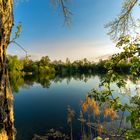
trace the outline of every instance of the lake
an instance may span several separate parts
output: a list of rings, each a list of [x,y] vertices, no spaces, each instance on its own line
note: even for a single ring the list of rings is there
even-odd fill
[[[65,78],[56,77],[53,79],[47,80],[47,82],[43,81],[42,84],[38,82],[34,81],[30,83],[28,79],[25,83],[25,84],[20,87],[17,92],[14,93],[14,107],[15,127],[17,132],[16,139],[19,140],[30,140],[33,138],[34,134],[44,135],[47,131],[48,130],[52,128],[56,130],[59,130],[69,135],[70,133],[70,129],[68,124],[67,123],[67,108],[69,104],[73,110],[74,109],[76,115],[73,124],[73,132],[76,137],[80,137],[80,122],[78,121],[80,109],[80,104],[81,100],[84,100],[87,94],[90,90],[94,88],[97,89],[100,83],[101,78],[102,77],[97,75],[85,76],[84,75],[79,78],[78,76],[76,77],[63,77]],[[119,95],[124,103],[129,101],[129,95],[121,94],[119,94]],[[130,92],[133,93],[135,92],[135,84],[129,81]],[[118,95],[120,91],[116,86],[115,84],[112,84],[112,89],[116,89],[114,91],[114,95]]]

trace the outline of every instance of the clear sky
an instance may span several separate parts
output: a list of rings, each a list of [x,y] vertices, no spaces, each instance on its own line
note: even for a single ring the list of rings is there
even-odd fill
[[[22,32],[20,38],[16,41],[19,43],[26,49],[33,59],[38,59],[42,56],[47,55],[52,59],[60,59],[65,60],[67,56],[72,60],[85,58],[85,57],[90,59],[98,57],[104,55],[109,54],[116,51],[114,45],[107,34],[107,29],[104,29],[104,25],[115,18],[119,13],[121,8],[122,0],[70,0],[70,8],[73,12],[72,23],[70,28],[64,26],[64,20],[60,9],[56,9],[50,4],[50,0],[28,0],[15,5],[14,10],[15,26],[18,22],[22,22]],[[15,54],[19,56],[25,56],[24,52],[14,45],[10,45],[9,50],[8,48],[8,53]]]

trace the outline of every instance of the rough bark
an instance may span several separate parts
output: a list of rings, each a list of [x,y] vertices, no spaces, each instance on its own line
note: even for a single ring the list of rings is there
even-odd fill
[[[14,140],[15,138],[14,120],[13,109],[13,96],[10,87],[9,80],[7,63],[6,52],[8,45],[10,41],[10,37],[12,29],[13,23],[13,0],[0,0],[0,140]]]

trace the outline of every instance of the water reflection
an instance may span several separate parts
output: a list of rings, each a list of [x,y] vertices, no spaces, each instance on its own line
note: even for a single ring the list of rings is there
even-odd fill
[[[14,109],[15,107],[15,124],[17,131],[16,140],[29,140],[33,138],[34,140],[53,138],[53,137],[58,138],[63,140],[65,135],[67,137],[64,139],[78,139],[87,140],[100,135],[104,137],[110,136],[111,134],[107,135],[107,132],[111,132],[113,129],[113,133],[117,134],[117,128],[121,127],[122,128],[126,127],[129,128],[130,124],[126,123],[125,117],[128,115],[127,112],[115,112],[112,108],[106,107],[99,108],[98,103],[92,101],[92,103],[89,98],[85,99],[87,92],[94,88],[98,88],[98,86],[104,75],[79,75],[77,74],[73,75],[33,75],[35,76],[29,75],[28,76],[18,75],[10,78],[12,90],[20,94],[14,94],[15,98]],[[121,94],[123,102],[127,102],[128,95]],[[114,84],[113,83],[112,88],[117,90],[113,92],[115,93],[118,90]],[[67,112],[67,105],[71,105],[72,109],[69,106]],[[103,128],[107,130],[103,132]],[[130,76],[123,76],[128,78]],[[81,99],[84,101],[80,103]],[[134,90],[130,91],[134,93]],[[73,108],[74,110],[75,114],[73,113]],[[91,109],[88,107],[92,107]],[[94,113],[92,112],[94,109]]]
[[[97,74],[99,75],[95,74],[80,74],[76,73],[71,75],[72,74],[58,75],[53,74],[45,75],[42,74],[38,75],[23,75],[19,73],[13,73],[10,75],[10,79],[11,87],[13,92],[18,92],[21,87],[27,87],[27,88],[31,86],[35,83],[41,84],[43,88],[48,88],[50,87],[52,82],[59,83],[60,83],[64,80],[66,80],[66,81],[68,85],[71,81],[73,79],[77,81],[82,81],[86,83],[89,79],[93,78],[94,80],[94,77],[98,76],[99,80],[102,81],[105,76],[106,75]],[[135,83],[135,79],[128,75],[122,75],[121,77],[127,81],[129,78],[129,81],[133,82],[134,83]]]
[[[28,88],[34,84],[35,83],[41,84],[43,88],[49,88],[52,82],[56,83],[60,83],[64,80],[66,80],[67,84],[69,84],[72,79],[76,80],[77,81],[84,81],[85,83],[91,78],[93,78],[98,75],[96,73],[95,75],[91,74],[80,74],[76,73],[78,74],[68,75],[69,74],[65,75],[53,75],[55,74],[49,75],[27,75],[23,76],[23,75],[16,73],[18,74],[12,74],[10,78],[11,87],[13,92],[19,92],[19,90],[21,87],[25,87]],[[103,79],[101,78],[104,77],[104,75],[99,75],[98,74],[99,79]]]

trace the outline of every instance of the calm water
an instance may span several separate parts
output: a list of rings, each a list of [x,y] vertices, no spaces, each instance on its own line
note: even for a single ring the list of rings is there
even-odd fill
[[[100,82],[100,78],[97,76],[90,76],[92,77],[82,79],[78,79],[74,78],[69,79],[65,78],[61,80],[50,80],[48,88],[46,88],[40,84],[35,82],[29,85],[27,84],[20,88],[18,92],[19,93],[14,93],[14,107],[15,121],[15,125],[17,132],[16,140],[31,140],[34,134],[44,134],[47,130],[52,128],[61,130],[62,131],[66,133],[69,133],[69,127],[67,124],[67,106],[69,105],[75,110],[76,114],[76,118],[78,118],[78,116],[80,109],[80,101],[85,99],[87,92],[88,92],[93,88],[98,88],[98,86]],[[74,131],[75,133],[79,132],[80,128],[79,123],[76,119],[74,125]],[[128,101],[128,96],[122,95],[120,95],[121,99],[124,103]],[[115,85],[112,85],[113,90],[114,88],[116,89],[114,93],[116,94],[119,90],[120,89],[117,89]],[[133,87],[135,86],[131,83],[132,91],[133,93]]]

